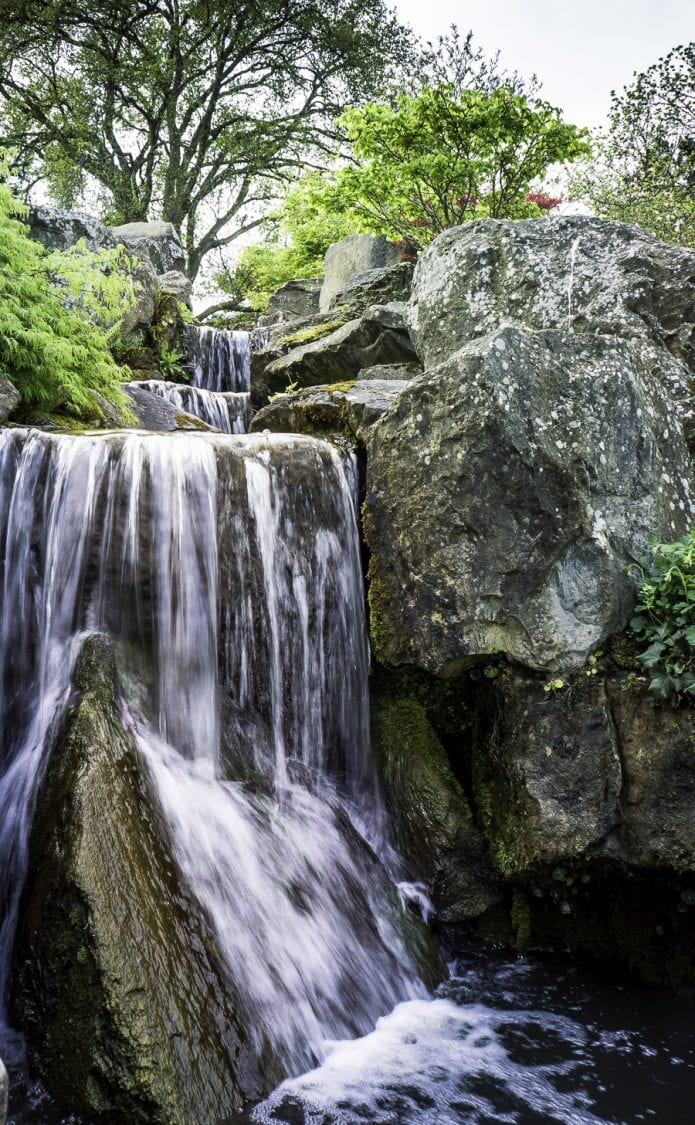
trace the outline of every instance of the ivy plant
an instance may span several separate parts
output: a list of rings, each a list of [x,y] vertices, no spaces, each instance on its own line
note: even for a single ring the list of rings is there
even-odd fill
[[[662,699],[695,698],[695,526],[681,539],[672,543],[657,543],[652,546],[652,556],[639,571],[638,602],[635,615],[630,622],[631,629],[649,645],[636,659],[650,675],[649,692]]]

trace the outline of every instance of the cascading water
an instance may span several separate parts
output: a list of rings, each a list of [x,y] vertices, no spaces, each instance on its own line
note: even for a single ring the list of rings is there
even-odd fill
[[[4,559],[2,622],[3,754],[0,784],[0,891],[4,917],[0,950],[3,996],[26,866],[28,834],[37,787],[68,697],[73,660],[85,631],[107,631],[121,651],[125,725],[135,740],[163,811],[165,831],[180,873],[209,922],[258,1054],[270,1052],[281,1072],[298,1072],[322,1058],[324,1041],[364,1033],[398,1001],[426,994],[400,933],[402,915],[373,854],[350,826],[349,817],[377,846],[384,836],[383,813],[368,744],[367,662],[359,553],[353,503],[338,454],[329,444],[306,438],[193,435],[56,436],[8,430],[0,435],[0,545]],[[250,774],[268,781],[248,789],[241,779]]]
[[[208,327],[188,329],[192,356],[193,372],[193,385],[209,391],[220,392],[244,392],[249,390],[250,374],[251,336],[245,331],[220,330]]]
[[[144,380],[137,382],[130,382],[129,387],[139,387],[163,398],[181,410],[198,417],[209,425],[225,433],[242,434],[247,432],[253,413],[248,392],[218,392],[206,390],[197,387],[160,380]]]

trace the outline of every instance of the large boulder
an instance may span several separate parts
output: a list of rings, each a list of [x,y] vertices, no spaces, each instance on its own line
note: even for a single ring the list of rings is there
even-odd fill
[[[396,264],[399,259],[399,252],[396,246],[388,241],[385,236],[375,236],[367,234],[355,234],[347,237],[329,247],[324,258],[324,277],[320,295],[320,311],[328,311],[339,291],[352,279],[373,269],[380,269]]]
[[[320,278],[313,279],[293,279],[287,282],[269,297],[267,322],[272,323],[312,317],[319,312],[319,298],[322,282]]]
[[[82,211],[64,210],[48,205],[30,206],[27,220],[31,237],[42,244],[48,250],[65,250],[82,239],[91,251],[116,247],[118,241],[107,226],[94,217]]]
[[[539,331],[550,328],[591,335],[600,334],[647,341],[664,347],[695,370],[695,250],[668,245],[640,228],[582,216],[567,216],[547,221],[521,221],[477,220],[439,235],[418,261],[415,272],[409,318],[411,333],[426,367],[433,367],[468,342],[508,324]]]
[[[304,433],[310,435],[346,440],[352,444],[363,444],[369,430],[389,408],[395,399],[408,384],[409,380],[390,378],[381,380],[370,379],[350,384],[319,386],[274,396],[273,400],[256,414],[250,427],[250,432]]]
[[[131,737],[124,729],[120,715],[114,653],[106,637],[92,636],[85,641],[74,672],[75,700],[39,794],[17,949],[14,1001],[26,1033],[31,1060],[53,1097],[72,1112],[102,1120],[186,1125],[228,1117],[257,1088],[255,1063],[231,1001],[230,984],[216,958],[214,942],[166,853],[158,808]]]
[[[153,221],[151,222],[135,222],[109,228],[111,235],[116,243],[124,245],[129,254],[149,262],[157,275],[173,271],[185,272],[185,257],[179,236],[171,222]]]
[[[160,395],[138,383],[125,383],[123,388],[132,403],[132,408],[137,421],[137,428],[158,432],[172,432],[182,430],[189,430],[211,432],[213,428],[200,418],[184,410],[173,402],[168,401]]]
[[[348,322],[311,341],[312,330],[302,330],[286,340],[292,350],[262,366],[263,353],[258,353],[252,360],[252,392],[255,401],[261,401],[264,395],[284,391],[288,385],[294,384],[303,387],[354,380],[363,368],[379,364],[408,363],[416,360],[416,355],[397,312],[391,307],[373,306],[361,317]],[[329,326],[319,324],[316,329],[320,332]],[[272,340],[266,353],[272,354]],[[307,336],[308,342],[299,342]]]
[[[6,420],[18,406],[21,400],[21,396],[19,392],[11,382],[2,374],[0,374],[0,425]]]
[[[604,637],[623,628],[634,603],[634,583],[627,568],[644,554],[651,535],[670,540],[685,532],[695,513],[690,490],[691,464],[673,398],[684,392],[681,365],[667,352],[645,341],[553,331],[535,333],[509,327],[469,344],[407,387],[368,435],[367,534],[372,553],[370,597],[373,639],[380,658],[394,665],[412,663],[438,674],[447,673],[486,654],[501,652],[530,668],[556,670],[580,666]]]
[[[352,278],[341,287],[330,302],[329,310],[338,310],[352,318],[361,315],[369,306],[387,304],[391,302],[406,302],[410,297],[414,266],[410,263],[401,263],[391,266],[367,271]]]

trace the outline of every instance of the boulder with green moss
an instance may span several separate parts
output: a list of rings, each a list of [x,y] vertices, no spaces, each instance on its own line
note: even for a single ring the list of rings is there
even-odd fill
[[[353,444],[364,444],[368,432],[408,384],[407,380],[390,379],[340,383],[314,387],[274,396],[273,400],[256,414],[250,428],[250,432],[305,433],[313,436],[344,439]]]
[[[372,734],[374,750],[392,819],[397,845],[416,876],[424,880],[440,921],[460,924],[475,919],[498,900],[494,874],[487,857],[484,843],[474,823],[464,791],[453,774],[443,747],[429,721],[423,705],[414,699],[377,696],[372,705]]]
[[[25,1031],[32,1065],[57,1103],[92,1120],[190,1125],[227,1116],[257,1090],[256,1065],[235,1012],[228,982],[218,962],[213,940],[166,853],[160,816],[132,739],[123,726],[120,715],[114,654],[107,639],[96,634],[85,640],[74,673],[75,698],[40,791],[30,846],[31,857],[16,948],[13,995],[15,1009]]]

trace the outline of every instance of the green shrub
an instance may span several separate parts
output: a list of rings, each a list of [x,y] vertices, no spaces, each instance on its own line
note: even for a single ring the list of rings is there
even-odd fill
[[[636,659],[651,676],[649,691],[661,699],[676,699],[682,696],[695,698],[695,525],[683,538],[674,543],[653,545],[651,557],[640,571],[637,612],[630,622],[631,629],[649,645]]]
[[[127,401],[120,387],[120,372],[110,353],[108,335],[116,321],[116,307],[122,284],[104,273],[104,265],[83,248],[60,255],[50,255],[28,237],[27,228],[15,217],[23,212],[7,184],[0,182],[0,371],[19,389],[25,404],[48,411],[65,412],[90,421],[101,415],[94,392],[127,411]]]

